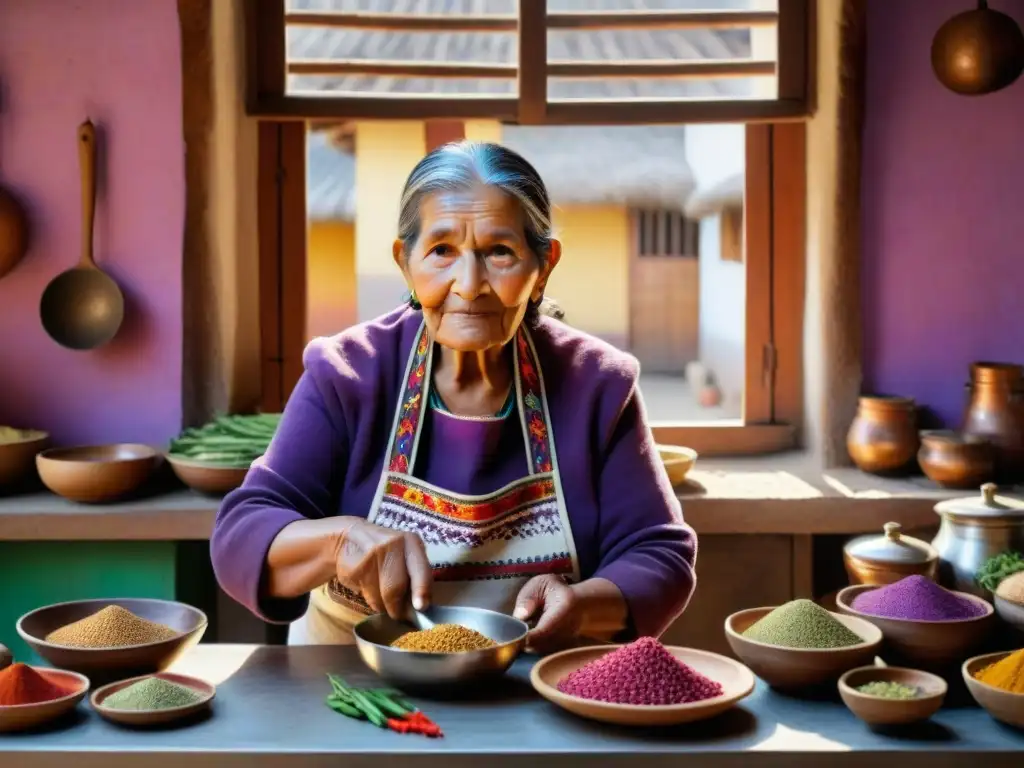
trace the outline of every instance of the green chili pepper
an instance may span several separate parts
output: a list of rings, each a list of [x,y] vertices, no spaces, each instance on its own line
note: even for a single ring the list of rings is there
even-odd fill
[[[410,711],[401,706],[389,697],[387,693],[379,690],[366,690],[362,693],[383,712],[392,716],[402,718]]]
[[[336,697],[332,696],[327,698],[326,703],[328,707],[335,711],[354,719],[363,719],[363,714],[360,710],[348,703]]]

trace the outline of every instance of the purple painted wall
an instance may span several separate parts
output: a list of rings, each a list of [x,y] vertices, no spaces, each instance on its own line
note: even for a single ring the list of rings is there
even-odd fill
[[[1024,362],[1024,95],[1024,78],[1002,92],[982,97],[960,97],[945,90],[934,78],[930,63],[930,42],[935,31],[947,19],[973,5],[962,0],[869,0],[868,75],[863,190],[863,305],[865,320],[865,391],[913,396],[953,427],[961,421],[969,363],[981,359]],[[991,4],[1024,25],[1024,0],[1001,0]]]
[[[182,237],[185,195],[181,110],[179,34],[175,0],[0,0],[0,85],[5,97],[0,105],[0,180],[23,197],[35,221],[35,238],[29,254],[15,270],[0,280],[0,424],[49,429],[57,442],[132,441],[162,442],[179,430],[181,418],[182,296]],[[96,259],[121,285],[127,297],[126,321],[119,336],[105,348],[85,353],[61,349],[45,335],[39,320],[39,298],[49,280],[78,260],[81,211],[76,129],[87,116],[101,130],[96,235]]]

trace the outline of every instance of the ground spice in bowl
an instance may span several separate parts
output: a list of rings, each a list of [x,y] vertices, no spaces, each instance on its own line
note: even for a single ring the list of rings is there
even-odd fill
[[[202,694],[188,687],[167,681],[157,677],[151,677],[135,683],[109,695],[101,702],[102,706],[112,709],[122,710],[143,711],[166,710],[195,704],[204,698]]]
[[[390,647],[411,651],[434,653],[456,653],[474,651],[493,647],[497,644],[485,635],[464,626],[452,624],[438,624],[426,630],[415,631],[404,634],[391,643]]]
[[[558,683],[558,691],[575,697],[612,703],[647,706],[654,705],[674,705],[698,702],[722,695],[722,686],[678,660],[657,639],[645,637],[615,650],[569,674]]]
[[[873,681],[857,687],[856,690],[861,693],[867,695],[890,699],[903,700],[907,700],[917,698],[920,694],[919,690],[915,687],[892,681]]]
[[[165,625],[143,619],[126,609],[116,605],[110,605],[87,617],[52,631],[45,638],[46,642],[64,646],[83,648],[100,648],[134,646],[172,639],[182,633]]]
[[[995,591],[996,595],[1010,602],[1018,604],[1024,605],[1024,572],[1018,572],[1000,581]]]
[[[912,575],[888,585],[858,594],[852,601],[852,608],[865,614],[888,618],[924,621],[961,621],[977,618],[987,613],[982,605],[944,589],[926,577],[919,575]]]
[[[52,682],[31,667],[22,663],[16,663],[0,671],[0,706],[15,706],[41,703],[69,696],[76,691]]]
[[[1024,648],[1011,654],[998,661],[975,672],[974,677],[981,682],[1011,693],[1024,694]]]
[[[798,599],[778,607],[747,628],[742,634],[748,639],[766,644],[795,649],[835,649],[862,644],[866,641],[821,607],[809,599]]]

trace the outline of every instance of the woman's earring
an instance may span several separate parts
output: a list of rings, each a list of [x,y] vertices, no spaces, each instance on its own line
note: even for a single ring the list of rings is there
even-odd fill
[[[408,302],[410,307],[415,310],[419,310],[422,309],[422,305],[417,298],[415,292],[410,292]]]

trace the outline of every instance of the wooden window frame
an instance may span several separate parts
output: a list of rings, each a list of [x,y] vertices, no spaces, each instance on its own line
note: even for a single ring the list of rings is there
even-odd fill
[[[775,452],[796,447],[802,418],[803,397],[802,378],[805,271],[805,127],[801,123],[753,124],[747,126],[744,219],[746,294],[745,382],[742,419],[699,422],[652,422],[657,442],[690,446],[705,455],[743,455]],[[259,134],[259,211],[261,327],[263,358],[263,409],[280,410],[302,372],[302,352],[305,346],[307,217],[305,195],[306,123],[290,121],[261,123]],[[449,140],[451,127],[434,141]]]
[[[777,0],[777,10],[547,12],[545,0],[520,0],[518,13],[506,16],[407,15],[390,13],[286,11],[284,0],[247,0],[246,11],[248,80],[246,97],[248,114],[277,121],[388,119],[418,120],[493,119],[527,125],[555,125],[756,122],[777,122],[808,117],[813,104],[810,86],[813,0]],[[517,32],[518,64],[341,60],[288,61],[285,43],[286,27],[304,25],[395,32]],[[551,61],[547,54],[547,31],[762,27],[777,28],[777,55],[774,60],[644,60],[617,62]],[[637,78],[702,79],[715,76],[753,76],[776,75],[777,97],[769,99],[559,99],[548,97],[548,79],[553,76],[578,79]],[[517,95],[432,95],[374,94],[302,95],[287,93],[287,74],[388,75],[398,77],[464,77],[516,80]]]

